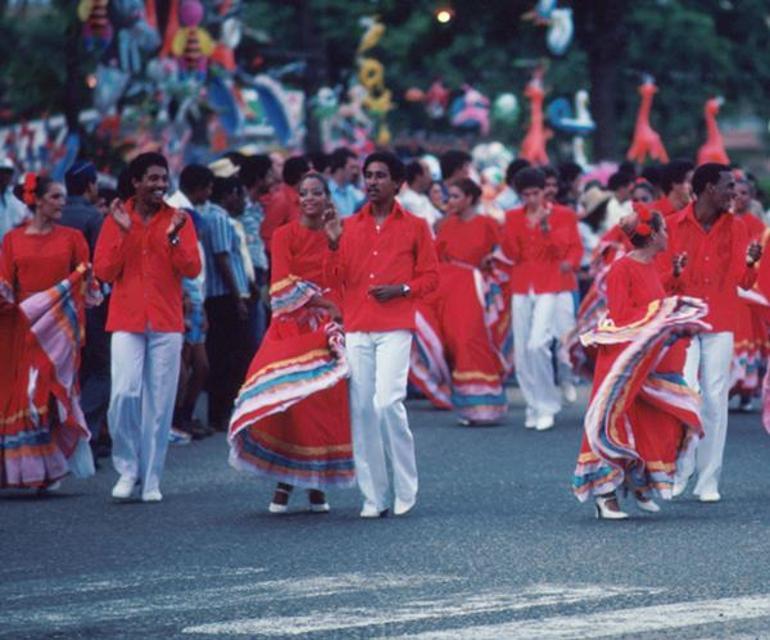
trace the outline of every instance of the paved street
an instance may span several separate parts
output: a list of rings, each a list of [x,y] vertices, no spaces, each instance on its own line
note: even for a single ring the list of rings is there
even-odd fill
[[[39,499],[20,492],[0,495],[0,638],[124,638],[204,640],[210,638],[473,638],[770,638],[770,438],[762,431],[758,415],[731,415],[721,504],[704,506],[690,497],[666,505],[659,516],[640,515],[624,523],[597,522],[589,505],[578,505],[568,490],[580,437],[580,406],[568,411],[552,432],[536,433],[522,429],[523,409],[515,407],[506,426],[478,429],[458,428],[450,414],[429,411],[423,402],[410,403],[421,475],[420,502],[408,517],[366,521],[358,519],[359,499],[356,491],[331,493],[331,515],[304,514],[305,495],[293,496],[296,514],[277,518],[266,511],[272,489],[227,467],[224,435],[170,451],[161,505],[113,504],[108,493],[116,475],[105,464],[92,481],[66,481],[60,495]]]

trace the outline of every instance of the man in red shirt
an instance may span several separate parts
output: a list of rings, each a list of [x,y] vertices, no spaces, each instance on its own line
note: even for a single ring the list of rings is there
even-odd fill
[[[582,251],[575,215],[569,210],[551,205],[544,199],[545,177],[542,171],[532,168],[524,168],[515,175],[516,190],[525,205],[507,213],[503,234],[503,250],[514,264],[511,271],[512,313],[516,375],[526,402],[525,427],[546,430],[554,427],[554,417],[561,409],[561,393],[557,383],[553,365],[552,348],[559,336],[558,315],[559,308],[565,309],[567,305],[559,300],[571,295],[565,288],[572,285],[575,270],[579,268]]]
[[[113,465],[121,476],[111,492],[115,499],[130,498],[137,483],[141,482],[143,502],[161,501],[160,483],[166,455],[179,375],[183,334],[182,277],[195,278],[201,267],[195,231],[186,214],[165,204],[164,199],[168,186],[168,165],[164,156],[156,153],[143,153],[131,162],[127,170],[135,195],[123,203],[116,199],[110,206],[110,216],[106,218],[97,242],[94,260],[95,276],[113,286],[106,328],[111,334],[111,391],[108,421],[113,444]]]
[[[660,212],[667,217],[681,210],[689,204],[692,194],[692,182],[694,166],[691,161],[674,159],[661,169],[661,188],[664,195],[649,205],[651,210]]]
[[[270,245],[273,232],[281,226],[299,218],[300,214],[299,195],[297,189],[303,175],[309,171],[309,164],[303,156],[297,156],[287,159],[283,166],[282,173],[283,182],[275,190],[270,193],[269,197],[265,202],[265,216],[260,230],[268,255],[270,252]]]
[[[704,438],[688,449],[679,461],[673,493],[679,495],[684,492],[688,480],[695,471],[699,475],[693,492],[703,503],[720,501],[719,484],[727,429],[731,363],[733,352],[733,313],[738,304],[737,287],[750,288],[756,279],[755,265],[761,255],[761,246],[750,242],[744,223],[729,212],[735,193],[735,180],[728,166],[708,162],[695,171],[692,182],[696,200],[677,213],[667,218],[669,238],[668,249],[658,260],[668,292],[704,299],[710,308],[706,320],[712,327],[711,331],[693,337],[687,355],[685,378],[691,387],[699,390],[702,397],[702,418]],[[686,258],[686,265],[679,276],[673,276],[672,267],[674,255]]]
[[[364,178],[368,203],[356,214],[342,223],[336,214],[328,220],[326,230],[331,251],[326,270],[332,280],[338,282],[343,295],[343,312],[351,374],[351,422],[356,475],[364,500],[361,518],[379,517],[387,511],[390,488],[386,460],[390,459],[393,471],[394,513],[398,516],[408,513],[415,506],[418,482],[414,445],[404,404],[415,315],[415,301],[433,291],[438,286],[438,265],[430,231],[425,221],[406,212],[395,199],[404,177],[404,165],[393,153],[377,152],[367,157],[364,164]]]

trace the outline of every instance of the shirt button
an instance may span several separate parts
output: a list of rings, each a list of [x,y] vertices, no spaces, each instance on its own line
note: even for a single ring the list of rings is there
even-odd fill
[[[375,275],[374,277],[374,274],[370,274],[370,279],[374,279]]]
[[[378,251],[374,250],[376,251],[373,251],[373,255],[376,256],[378,255]]]

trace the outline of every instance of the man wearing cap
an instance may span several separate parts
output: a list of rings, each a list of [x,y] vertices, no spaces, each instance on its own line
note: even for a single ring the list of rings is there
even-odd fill
[[[0,242],[7,232],[18,226],[28,218],[31,214],[25,205],[17,198],[13,194],[11,185],[15,170],[15,166],[11,160],[6,157],[0,160]]]
[[[103,304],[86,310],[86,338],[80,375],[81,391],[81,404],[91,435],[91,446],[97,456],[108,455],[106,450],[99,450],[98,445],[99,435],[107,414],[110,394],[110,336],[105,330],[109,300],[105,299]],[[77,160],[64,176],[68,195],[59,223],[81,231],[86,238],[92,260],[98,236],[102,226],[103,218],[95,206],[98,196],[96,167],[91,162],[84,160]]]

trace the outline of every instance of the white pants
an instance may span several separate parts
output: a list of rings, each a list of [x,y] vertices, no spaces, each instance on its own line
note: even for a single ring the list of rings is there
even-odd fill
[[[575,299],[572,292],[561,292],[557,294],[554,325],[555,325],[555,336],[558,340],[557,351],[558,379],[561,384],[572,380],[572,365],[568,354],[564,347],[563,341],[565,336],[574,329],[576,324],[575,309]]]
[[[108,415],[109,430],[113,442],[112,453],[113,464],[118,473],[141,480],[143,492],[158,489],[163,471],[178,384],[183,337],[181,333],[140,333],[114,332],[111,339],[111,394]]]
[[[717,491],[720,478],[727,432],[730,373],[734,336],[730,331],[718,333],[705,333],[693,337],[687,353],[684,375],[689,386],[700,393],[702,398],[701,416],[704,433],[704,438],[700,440],[678,459],[676,478],[678,482],[685,482],[696,470],[698,476],[694,491],[695,495]]]
[[[367,506],[382,511],[388,507],[390,487],[387,464],[389,458],[393,473],[393,488],[396,499],[408,503],[414,501],[418,488],[418,480],[413,436],[409,428],[406,409],[404,405],[412,339],[411,331],[399,330],[386,332],[351,332],[346,335],[346,348],[351,370],[350,391],[353,450],[358,484]]]
[[[539,294],[529,294],[514,294],[512,301],[512,317],[514,344],[514,355],[517,379],[527,405],[527,411],[535,417],[547,415],[553,416],[561,410],[561,392],[555,381],[552,346],[556,333],[556,321],[559,296],[570,295],[553,293]]]

